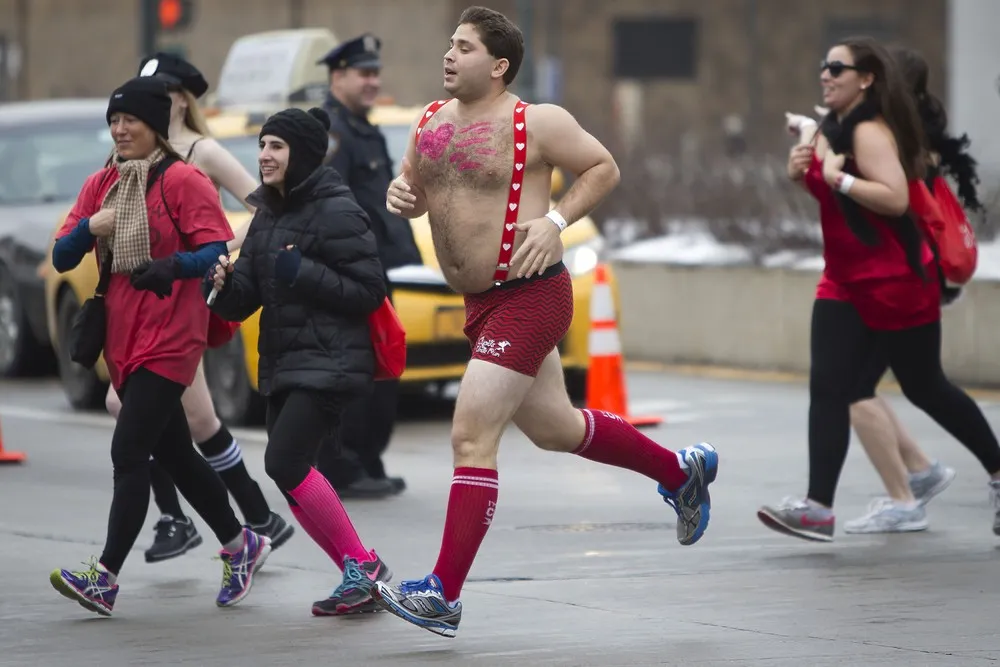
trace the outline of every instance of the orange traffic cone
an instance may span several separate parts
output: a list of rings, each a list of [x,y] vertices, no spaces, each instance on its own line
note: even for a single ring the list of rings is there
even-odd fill
[[[4,450],[3,443],[2,432],[0,432],[0,464],[19,463],[26,461],[26,456],[23,452],[19,452]]]
[[[589,350],[590,362],[587,375],[586,402],[589,409],[600,410],[618,415],[635,427],[658,425],[664,420],[658,416],[630,416],[628,412],[621,345],[610,286],[608,282],[606,265],[601,264],[596,267],[595,282],[591,296],[590,309],[591,330],[589,336]]]

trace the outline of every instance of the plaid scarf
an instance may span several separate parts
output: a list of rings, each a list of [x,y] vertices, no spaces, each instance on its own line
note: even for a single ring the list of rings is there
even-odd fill
[[[109,250],[113,253],[111,272],[116,273],[129,273],[135,269],[151,262],[149,225],[146,201],[146,183],[150,169],[165,156],[163,150],[158,148],[145,159],[118,161],[116,153],[112,161],[121,176],[107,192],[101,204],[101,209],[115,208],[115,223],[110,237],[99,239],[99,246],[102,262],[106,259]]]

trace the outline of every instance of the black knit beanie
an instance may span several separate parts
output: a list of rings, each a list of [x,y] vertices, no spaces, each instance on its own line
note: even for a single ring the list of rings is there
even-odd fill
[[[157,134],[166,139],[169,132],[171,101],[166,84],[163,80],[153,77],[137,77],[131,79],[115,90],[110,98],[105,118],[110,126],[113,113],[120,112],[131,115],[144,122]]]
[[[297,108],[286,109],[273,115],[266,120],[259,134],[259,138],[269,135],[275,136],[286,142],[289,147],[289,162],[285,176],[285,193],[289,192],[308,178],[323,162],[329,147],[329,136],[330,118],[323,109],[314,107],[307,112]]]

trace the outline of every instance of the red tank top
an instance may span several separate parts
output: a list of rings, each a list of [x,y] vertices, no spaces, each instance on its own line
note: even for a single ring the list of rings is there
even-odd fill
[[[817,287],[816,298],[851,301],[867,325],[875,329],[901,329],[933,322],[940,318],[940,290],[933,263],[933,255],[927,243],[922,244],[921,259],[929,280],[924,281],[908,263],[904,247],[892,227],[895,223],[868,211],[863,212],[879,237],[879,243],[873,246],[864,245],[854,234],[840,209],[832,189],[822,176],[822,163],[815,155],[805,177],[806,187],[819,204],[825,269]],[[856,173],[855,165],[849,160],[844,169]]]

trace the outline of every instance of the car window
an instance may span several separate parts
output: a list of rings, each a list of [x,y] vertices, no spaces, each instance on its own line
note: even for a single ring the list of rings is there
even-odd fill
[[[389,156],[393,163],[393,174],[398,174],[400,170],[400,166],[402,158],[405,154],[408,140],[409,125],[395,124],[397,125],[381,125],[379,126],[386,140]]]
[[[107,126],[102,116],[93,123],[26,125],[0,128],[0,205],[27,205],[74,201],[87,177],[102,168],[114,147]]]

